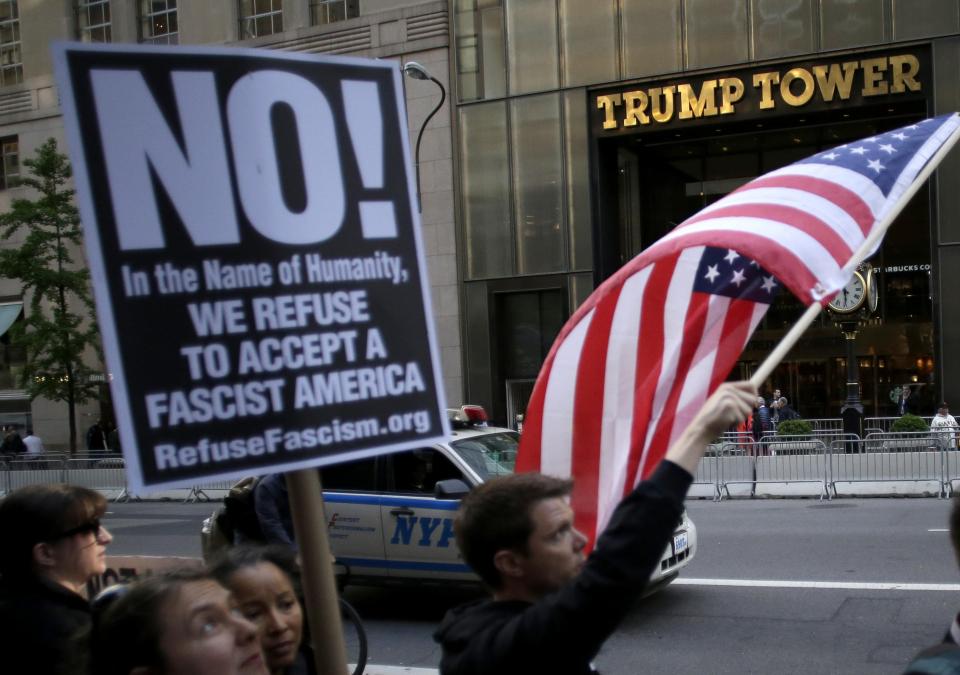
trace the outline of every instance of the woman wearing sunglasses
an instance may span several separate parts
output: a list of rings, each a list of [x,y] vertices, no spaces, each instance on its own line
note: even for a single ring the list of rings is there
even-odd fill
[[[97,492],[78,486],[55,484],[26,486],[11,493],[0,503],[0,652],[5,673],[57,674],[75,657],[71,652],[73,636],[91,624],[91,610],[85,595],[85,584],[106,569],[106,548],[113,538],[100,522],[106,508],[106,499]]]

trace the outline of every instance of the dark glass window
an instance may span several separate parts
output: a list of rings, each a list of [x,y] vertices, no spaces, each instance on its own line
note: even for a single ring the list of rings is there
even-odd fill
[[[343,463],[325,467],[321,470],[321,482],[324,490],[369,492],[375,491],[375,476],[376,458],[372,457]]]
[[[390,455],[388,486],[391,491],[408,494],[424,494],[433,495],[435,486],[438,481],[453,479],[465,480],[463,473],[445,456],[438,450],[431,448],[424,448]]]

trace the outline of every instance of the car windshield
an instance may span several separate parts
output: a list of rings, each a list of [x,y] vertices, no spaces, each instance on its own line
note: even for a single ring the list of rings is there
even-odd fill
[[[457,452],[476,472],[483,481],[496,476],[513,473],[516,459],[519,436],[516,432],[505,432],[480,435],[452,442],[451,445]]]

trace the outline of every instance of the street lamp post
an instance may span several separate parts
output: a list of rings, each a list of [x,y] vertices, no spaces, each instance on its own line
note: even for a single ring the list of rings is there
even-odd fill
[[[429,80],[433,82],[440,88],[441,94],[440,101],[424,120],[420,128],[417,138],[415,149],[415,163],[417,188],[418,210],[422,213],[421,183],[420,185],[420,146],[423,134],[427,124],[430,120],[440,109],[445,102],[446,94],[445,88],[441,82],[430,74],[422,65],[411,60],[404,65],[403,70],[406,75],[414,79],[421,80]]]

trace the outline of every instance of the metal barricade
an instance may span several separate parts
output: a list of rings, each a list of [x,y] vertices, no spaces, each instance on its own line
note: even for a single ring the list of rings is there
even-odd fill
[[[828,454],[828,445],[815,436],[803,436],[777,436],[763,439],[760,454],[755,460],[756,468],[756,484],[771,483],[793,484],[802,483],[811,483],[819,486],[819,498],[830,497],[827,488]]]
[[[55,484],[64,482],[64,460],[62,456],[53,454],[46,454],[35,457],[19,456],[8,460],[7,464],[8,470],[7,490],[12,491],[24,486],[38,484]]]
[[[695,493],[694,486],[710,486],[712,494],[713,501],[719,501],[721,497],[720,490],[720,469],[723,443],[713,443],[708,446],[704,456],[699,463],[695,474],[691,490],[691,496],[702,496]]]
[[[188,496],[184,499],[184,503],[195,503],[201,501],[212,501],[206,490],[216,490],[228,492],[237,481],[230,480],[207,483],[191,487]]]
[[[842,418],[815,418],[807,420],[811,423],[815,434],[822,432],[843,433],[843,422]]]
[[[865,432],[867,428],[886,433],[891,431],[893,424],[901,417],[897,416],[890,417],[865,417],[863,421]],[[932,416],[921,416],[928,426],[932,420]]]
[[[718,462],[717,471],[719,482],[719,498],[736,496],[731,492],[731,486],[744,486],[744,490],[738,496],[748,496],[752,495],[755,485],[756,472],[755,459],[762,449],[760,445],[751,438],[747,440],[740,438],[733,442],[725,442],[722,446]]]
[[[945,479],[945,454],[937,437],[922,433],[872,433],[860,441],[838,440],[831,443],[831,456],[829,486],[834,496],[838,494],[837,483],[877,483],[910,482],[929,483],[936,488],[938,496],[943,497],[949,492]],[[884,494],[890,494],[890,490],[884,490]]]
[[[131,497],[127,489],[125,467],[122,458],[114,456],[103,458],[90,457],[69,459],[65,462],[64,476],[65,482],[95,490],[107,492],[115,492],[114,501],[128,501]]]

